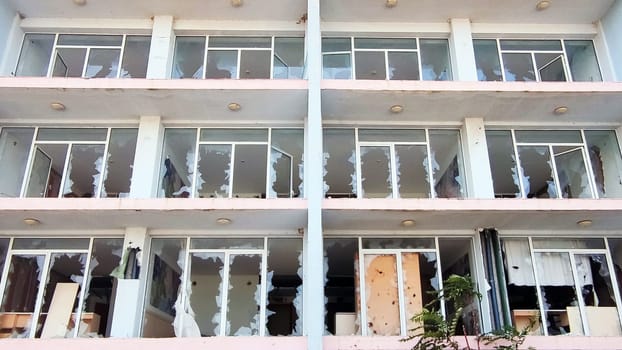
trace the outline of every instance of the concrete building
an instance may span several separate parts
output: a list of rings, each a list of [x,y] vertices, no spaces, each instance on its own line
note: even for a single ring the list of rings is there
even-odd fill
[[[471,1],[429,0],[133,0],[0,0],[0,338],[0,344],[28,349],[172,348],[409,349],[413,344],[399,342],[414,325],[410,319],[451,274],[471,275],[483,297],[468,308],[462,321],[466,333],[474,335],[511,324],[518,327],[538,319],[526,343],[541,349],[614,349],[622,340],[622,160],[620,142],[622,130],[622,0],[475,0]],[[440,302],[442,314],[453,312]]]

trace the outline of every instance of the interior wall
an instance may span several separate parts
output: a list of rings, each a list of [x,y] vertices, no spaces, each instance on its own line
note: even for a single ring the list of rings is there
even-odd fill
[[[616,1],[607,14],[602,20],[602,24],[610,54],[611,61],[615,74],[616,81],[622,81],[622,42],[617,34],[622,32],[622,0],[616,0]]]

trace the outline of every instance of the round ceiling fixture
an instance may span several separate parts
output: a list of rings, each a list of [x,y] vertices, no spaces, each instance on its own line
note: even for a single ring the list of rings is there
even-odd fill
[[[592,225],[593,223],[593,221],[589,219],[585,219],[577,222],[577,225],[581,227],[588,227]]]
[[[406,219],[401,222],[401,225],[404,227],[412,227],[416,224],[415,220],[410,219]]]
[[[237,103],[233,102],[231,103],[229,103],[227,107],[228,107],[229,110],[234,111],[239,111],[241,109],[241,105]]]
[[[404,110],[404,107],[401,105],[394,105],[390,107],[390,111],[395,114],[400,113]]]
[[[569,108],[566,106],[558,106],[553,110],[554,114],[558,115],[562,115],[568,112]]]
[[[87,1],[85,0],[73,0],[74,4],[78,5],[79,6],[83,6],[85,5]]]
[[[399,1],[396,0],[386,0],[385,5],[388,8],[392,8],[396,6],[397,6],[397,2]]]
[[[551,5],[551,1],[546,0],[542,0],[537,3],[536,8],[538,11],[542,11],[548,9]]]
[[[216,223],[220,224],[221,225],[227,225],[232,223],[232,220],[228,218],[218,218],[217,220],[216,218]]]
[[[64,111],[66,109],[65,105],[59,102],[52,102],[50,105],[50,106],[53,110],[60,111]]]
[[[23,221],[25,224],[30,226],[39,225],[41,223],[40,220],[39,220],[35,218],[24,218]]]

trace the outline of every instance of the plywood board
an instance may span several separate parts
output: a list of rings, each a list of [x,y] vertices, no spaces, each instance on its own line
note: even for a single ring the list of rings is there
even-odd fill
[[[395,255],[364,255],[366,269],[365,274],[366,302],[367,314],[367,327],[369,335],[400,335],[400,327],[399,294],[398,296],[396,257]]]
[[[410,319],[415,315],[423,310],[423,299],[421,281],[420,272],[419,253],[402,253],[402,263],[404,286],[404,290],[407,325],[407,329],[410,330],[415,328],[420,325]]]
[[[54,292],[49,310],[45,322],[41,336],[43,338],[65,337],[67,330],[67,326],[70,319],[77,292],[79,287],[78,283],[57,283]]]

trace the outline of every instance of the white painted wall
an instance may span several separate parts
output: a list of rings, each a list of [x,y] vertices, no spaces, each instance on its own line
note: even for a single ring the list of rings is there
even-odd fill
[[[8,2],[4,1],[0,3],[0,43],[4,43],[0,47],[0,76],[10,76],[15,66],[21,40],[23,33],[19,27],[20,18],[14,9],[10,5]]]
[[[615,81],[622,81],[622,40],[620,40],[620,33],[622,33],[622,0],[616,0],[616,1],[605,17],[601,21],[605,41],[608,48],[611,61],[615,75]]]

